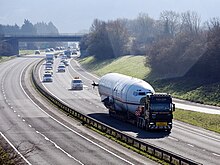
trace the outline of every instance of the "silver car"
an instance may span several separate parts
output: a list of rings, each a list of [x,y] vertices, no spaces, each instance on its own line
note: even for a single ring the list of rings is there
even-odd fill
[[[65,65],[59,65],[57,71],[60,72],[65,72]]]
[[[82,80],[77,77],[75,78],[71,81],[71,89],[76,90],[83,90],[83,84]]]
[[[43,82],[53,82],[53,78],[51,73],[45,73],[43,76]]]

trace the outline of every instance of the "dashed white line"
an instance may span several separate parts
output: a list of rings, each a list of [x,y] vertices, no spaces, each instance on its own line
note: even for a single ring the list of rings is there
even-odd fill
[[[46,140],[52,143],[52,145],[53,143],[55,147],[60,150],[64,153],[69,157],[73,159],[77,162],[82,165],[85,165],[83,163],[71,155],[60,147],[53,141],[51,140],[43,134],[38,131],[39,134],[45,138],[45,140]]]
[[[193,147],[195,146],[191,144],[187,144],[188,146]]]
[[[90,139],[77,132],[64,124],[55,118],[50,115],[37,105],[27,94],[23,88],[21,84],[21,77],[20,79],[20,85],[24,93],[35,106],[40,109],[40,110],[46,114],[52,119],[64,127],[77,135],[82,138],[94,145],[102,149],[110,154],[111,154],[119,159],[121,159],[123,161],[133,165],[133,163],[128,160],[124,159],[126,158],[121,157],[113,152],[102,146],[97,143],[96,143]],[[62,100],[56,96],[45,87],[44,84],[43,85],[47,91],[59,100],[65,104],[69,105],[66,103]],[[61,149],[64,153],[65,151]],[[40,72],[39,75],[40,77]]]
[[[215,153],[211,153],[214,155],[220,157],[220,155]]]
[[[27,126],[32,127],[30,124]]]
[[[169,136],[168,138],[173,140],[176,141],[180,141],[177,139]]]

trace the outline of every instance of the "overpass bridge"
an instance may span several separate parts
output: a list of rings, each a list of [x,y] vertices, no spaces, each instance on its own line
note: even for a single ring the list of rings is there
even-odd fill
[[[12,46],[12,51],[10,52],[10,56],[11,55],[19,54],[19,42],[79,42],[85,34],[82,34],[76,33],[74,34],[57,34],[35,35],[4,35],[0,37],[1,40],[8,43]]]

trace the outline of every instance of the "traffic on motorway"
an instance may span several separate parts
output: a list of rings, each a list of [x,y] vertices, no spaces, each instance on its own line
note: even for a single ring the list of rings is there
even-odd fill
[[[69,62],[68,73],[69,74],[65,74],[65,79],[60,76],[56,77],[56,85],[52,86],[45,84],[45,88],[49,91],[54,95],[58,96],[58,98],[75,109],[79,110],[81,112],[93,117],[98,120],[103,122],[122,131],[128,130],[124,132],[131,135],[156,145],[170,150],[193,160],[199,161],[212,164],[209,158],[212,157],[213,161],[218,161],[218,147],[219,137],[207,131],[201,130],[176,121],[174,121],[173,128],[170,134],[155,132],[150,132],[142,131],[138,129],[137,130],[132,127],[132,131],[127,131],[131,129],[131,126],[125,123],[121,125],[120,121],[111,119],[104,116],[107,112],[106,108],[100,105],[100,96],[98,88],[100,84],[95,82],[95,88],[92,87],[92,81],[99,82],[100,78],[98,78],[85,71],[84,69],[80,68],[79,64],[73,59]],[[86,86],[82,92],[78,92],[76,93],[70,90],[69,83],[74,76],[78,75],[83,82],[84,86]],[[203,153],[211,145],[212,145],[212,152],[207,152],[205,156],[201,157],[201,153]],[[102,102],[109,107],[109,103]],[[196,141],[191,140],[191,135]],[[214,147],[211,143],[213,143],[212,138],[215,144]],[[103,100],[108,97],[101,97]],[[58,59],[56,63],[59,63]],[[138,134],[142,134],[141,136]],[[206,147],[204,147],[204,143]],[[97,114],[104,114],[100,115]],[[172,145],[175,144],[175,146]]]

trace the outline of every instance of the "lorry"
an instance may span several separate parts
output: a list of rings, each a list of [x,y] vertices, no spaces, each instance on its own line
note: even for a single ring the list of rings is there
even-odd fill
[[[109,73],[101,77],[98,84],[94,83],[91,85],[98,86],[98,91],[102,101],[105,106],[109,111],[109,115],[118,118],[136,125],[147,130],[165,130],[170,131],[172,128],[173,111],[175,110],[175,105],[172,103],[172,99],[171,95],[164,93],[156,93],[151,85],[145,81],[132,77],[116,73]]]
[[[52,53],[48,54],[46,54],[46,59],[45,57],[46,62],[52,63],[53,65],[54,59],[54,54]]]
[[[150,93],[145,96],[147,97],[143,97],[140,104],[137,109],[133,115],[134,118],[136,118],[136,123],[138,127],[143,128],[147,130],[158,130],[158,129],[170,131],[172,128],[173,111],[175,111],[175,104],[172,103],[172,96],[166,93],[158,93],[150,94]]]

